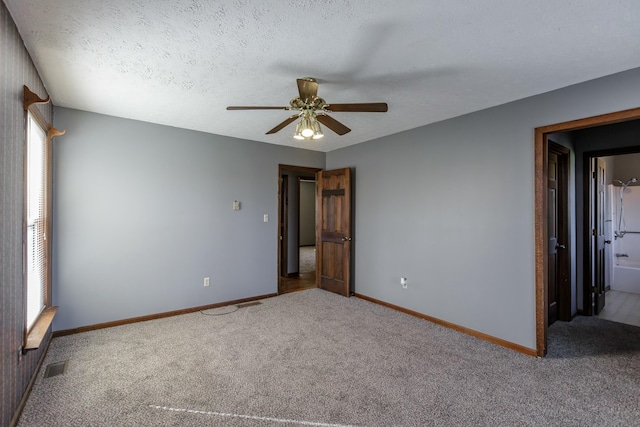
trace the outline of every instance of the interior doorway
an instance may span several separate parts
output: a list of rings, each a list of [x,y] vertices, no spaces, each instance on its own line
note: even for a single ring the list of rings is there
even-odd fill
[[[594,234],[589,254],[591,262],[590,270],[584,269],[592,276],[593,292],[585,295],[585,314],[597,315],[604,319],[636,325],[640,322],[640,315],[626,309],[618,310],[625,299],[640,300],[640,184],[637,179],[640,175],[640,146],[628,146],[585,153],[585,165],[590,165],[590,182],[589,193],[593,196],[585,210],[585,215],[591,214],[590,230]],[[628,122],[628,124],[636,129],[636,134],[640,134],[640,121]],[[616,135],[615,128],[612,135]]]
[[[279,165],[278,181],[278,202],[279,206],[278,213],[279,234],[278,243],[278,294],[297,291],[316,287],[316,254],[315,249],[316,227],[315,221],[316,213],[316,173],[322,169],[288,165]]]
[[[640,108],[629,110],[536,128],[534,140],[535,162],[535,281],[536,303],[536,354],[543,357],[547,351],[547,340],[549,321],[548,315],[549,305],[549,256],[550,252],[549,237],[549,204],[548,192],[549,170],[549,135],[556,133],[569,132],[619,123],[640,119]],[[582,200],[582,227],[576,226],[576,251],[582,252],[582,280],[578,282],[575,291],[581,295],[582,307],[581,314],[590,314],[591,301],[595,302],[593,269],[594,261],[591,256],[592,236],[596,235],[589,220],[592,214],[591,194],[589,190],[592,173],[584,167],[590,167],[590,154],[584,152],[584,161],[581,157],[582,168],[576,167],[576,173],[582,173],[583,183],[582,192],[576,191],[576,196]],[[614,140],[611,147],[615,147]]]

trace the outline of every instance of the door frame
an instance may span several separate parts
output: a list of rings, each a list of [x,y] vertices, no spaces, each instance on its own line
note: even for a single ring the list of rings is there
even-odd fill
[[[308,167],[302,166],[279,164],[278,167],[278,213],[277,242],[277,293],[281,294],[281,280],[282,254],[284,241],[281,236],[289,234],[288,229],[282,233],[281,226],[283,218],[281,217],[282,213],[282,176],[288,172],[303,173],[315,177],[317,172],[323,170],[320,168]],[[289,228],[289,222],[287,219],[285,226]],[[296,213],[299,215],[299,205]],[[288,178],[289,186],[292,181]],[[316,222],[316,228],[319,226]]]
[[[570,131],[633,120],[640,119],[640,108],[626,110],[539,127],[534,129],[534,201],[535,205],[534,222],[535,278],[536,348],[536,356],[543,357],[547,352],[547,337],[548,333],[547,304],[548,246],[547,242],[548,228],[547,182],[548,178],[548,170],[547,157],[549,141],[547,136],[552,133]]]

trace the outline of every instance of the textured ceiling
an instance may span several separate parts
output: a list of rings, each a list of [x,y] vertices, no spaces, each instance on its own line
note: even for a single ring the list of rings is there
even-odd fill
[[[517,1],[363,0],[218,0],[5,0],[55,105],[263,142],[328,151],[640,66],[640,3],[636,0],[521,0]],[[294,123],[273,136],[264,133],[292,114],[286,111],[226,111],[228,105],[285,105],[297,95],[296,78],[311,76],[320,81],[319,95],[329,103],[388,102],[389,113],[336,113],[332,115],[353,130],[342,138],[325,129],[325,138],[310,142],[293,140]]]

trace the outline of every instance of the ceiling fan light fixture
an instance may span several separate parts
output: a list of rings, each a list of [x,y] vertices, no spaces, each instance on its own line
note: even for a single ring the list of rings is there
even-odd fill
[[[319,139],[323,137],[324,135],[321,129],[319,122],[314,118],[314,119],[312,123],[313,134],[312,139]]]
[[[272,129],[266,132],[266,135],[274,134],[299,119],[293,137],[298,140],[313,140],[323,138],[323,134],[320,123],[340,136],[344,135],[350,132],[349,128],[326,113],[343,112],[388,112],[388,106],[385,102],[362,103],[349,103],[327,104],[325,100],[318,96],[318,82],[312,78],[298,78],[297,83],[299,96],[290,100],[290,106],[286,107],[280,106],[228,106],[226,110],[292,110],[297,112],[280,123]],[[317,121],[319,116],[321,120]]]
[[[296,129],[294,134],[294,138],[298,140],[304,140],[305,138],[306,137],[302,136],[302,121],[301,121],[296,125]]]
[[[300,132],[302,137],[306,139],[311,139],[314,135],[315,131],[314,133],[313,124],[314,120],[312,120],[309,114],[305,114],[300,123],[301,125],[301,130]]]

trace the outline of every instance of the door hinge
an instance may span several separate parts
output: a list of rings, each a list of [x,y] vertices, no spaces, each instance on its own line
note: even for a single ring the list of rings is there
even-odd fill
[[[592,173],[592,178],[595,179],[597,178],[597,173],[598,172],[594,171]]]
[[[593,229],[592,232],[592,236],[597,236],[597,229]]]

